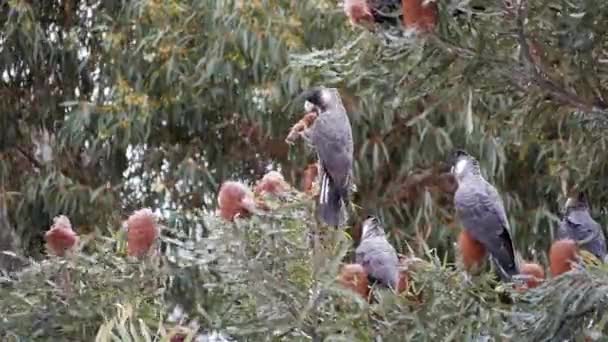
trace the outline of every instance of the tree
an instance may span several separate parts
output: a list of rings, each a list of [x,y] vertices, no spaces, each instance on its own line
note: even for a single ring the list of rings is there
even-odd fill
[[[234,177],[254,178],[262,174],[269,163],[287,164],[289,150],[282,140],[294,115],[283,108],[301,88],[297,75],[285,74],[288,47],[302,45],[314,35],[304,36],[300,18],[317,11],[314,4],[291,5],[283,1],[256,5],[230,1],[209,3],[145,2],[123,6],[121,2],[107,1],[96,3],[78,1],[38,4],[12,0],[2,6],[2,19],[6,23],[2,38],[3,88],[2,182],[9,194],[11,218],[23,239],[24,248],[37,256],[41,240],[41,233],[57,213],[67,213],[81,230],[88,231],[116,224],[121,217],[138,206],[148,206],[197,210],[212,207],[215,192],[223,179]],[[299,172],[300,165],[284,166],[286,174]],[[269,9],[279,4],[286,10],[269,16]],[[331,41],[330,29],[322,29],[326,45]],[[335,15],[329,27],[341,18]]]
[[[334,1],[256,1],[43,1],[11,0],[0,5],[0,85],[0,200],[6,201],[8,220],[0,218],[0,229],[18,237],[8,247],[20,254],[37,258],[42,257],[42,235],[57,214],[69,215],[78,233],[115,234],[127,214],[140,207],[156,207],[165,214],[172,236],[196,237],[212,225],[203,216],[215,207],[215,192],[225,179],[257,180],[269,164],[280,168],[292,184],[297,184],[305,167],[314,157],[302,144],[290,149],[283,141],[290,125],[303,114],[301,104],[293,101],[303,88],[319,84],[339,87],[349,112],[355,138],[355,176],[358,190],[353,201],[362,209],[380,212],[397,250],[405,253],[408,244],[420,256],[428,245],[454,261],[453,243],[458,235],[450,201],[454,185],[446,174],[448,153],[455,147],[465,148],[480,160],[484,174],[501,191],[510,220],[515,247],[526,258],[544,262],[560,207],[567,192],[575,186],[588,191],[594,215],[604,225],[602,202],[606,199],[604,130],[606,123],[604,35],[608,4],[595,0],[577,2],[477,1],[439,3],[438,24],[433,34],[411,36],[398,30],[373,33],[350,26]],[[352,215],[349,232],[356,238],[359,210]]]

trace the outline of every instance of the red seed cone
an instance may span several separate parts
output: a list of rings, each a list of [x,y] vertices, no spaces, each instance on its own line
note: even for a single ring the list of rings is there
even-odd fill
[[[428,2],[425,6],[425,0],[402,0],[403,23],[406,29],[413,28],[421,32],[429,32],[434,30],[437,24],[438,18],[438,9],[436,1]]]
[[[312,163],[308,165],[303,173],[301,184],[302,190],[303,191],[310,194],[313,190],[313,184],[318,174],[318,167],[317,163]]]
[[[159,230],[156,223],[157,217],[149,208],[144,208],[133,213],[127,220],[127,252],[129,256],[143,257],[149,253],[159,235]]]
[[[224,220],[233,221],[237,215],[243,217],[248,217],[255,211],[256,207],[253,194],[249,188],[240,182],[230,181],[224,182],[220,188],[218,196],[218,204],[220,215]]]
[[[259,181],[254,190],[254,194],[260,194],[267,193],[275,195],[279,195],[283,194],[288,191],[290,186],[284,179],[282,174],[276,171],[270,171]]]
[[[170,342],[181,342],[185,341],[186,335],[181,333],[177,333],[171,337]]]
[[[400,269],[399,272],[397,286],[397,293],[402,294],[400,293],[407,292],[409,288],[409,275],[408,270],[409,258],[400,255],[399,258]]]
[[[360,264],[347,264],[342,267],[339,274],[338,278],[338,282],[344,287],[349,289],[367,299],[370,291],[368,281],[367,274],[364,269]]]
[[[350,22],[352,26],[359,25],[365,25],[370,24],[374,22],[374,18],[370,8],[369,7],[366,0],[344,0],[344,11]]]
[[[545,273],[543,267],[536,263],[523,263],[520,267],[520,274],[528,277],[525,280],[525,285],[517,288],[521,291],[529,288],[534,288],[540,285],[545,278]]]
[[[578,250],[576,242],[570,239],[562,239],[554,242],[551,247],[549,253],[551,275],[555,277],[572,269],[572,263],[576,262],[578,258]]]
[[[50,253],[57,256],[64,256],[68,251],[72,251],[76,246],[79,240],[77,234],[73,231],[71,223],[67,216],[61,215],[54,218],[54,222],[50,229],[45,234],[45,239],[47,248]]]
[[[291,127],[287,137],[286,136],[285,142],[289,144],[293,144],[300,137],[300,133],[311,126],[317,118],[317,113],[313,111],[305,114],[298,122]]]

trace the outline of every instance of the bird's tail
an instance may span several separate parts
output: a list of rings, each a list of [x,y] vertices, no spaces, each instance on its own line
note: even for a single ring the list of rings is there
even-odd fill
[[[339,226],[343,224],[345,220],[345,216],[343,212],[344,201],[347,193],[347,189],[335,183],[333,179],[326,172],[322,172],[321,176],[319,202],[318,210],[320,218],[327,224],[333,226]]]
[[[502,244],[501,248],[494,250],[489,250],[491,259],[497,274],[503,282],[507,282],[511,281],[513,276],[519,274],[520,265],[523,259],[519,253],[515,249],[510,235],[507,229],[504,229],[501,235]]]
[[[521,262],[519,259],[518,261],[516,257],[512,259],[510,258],[497,258],[491,255],[490,259],[491,259],[497,274],[503,282],[507,282],[511,281],[513,276],[519,274],[519,266]]]

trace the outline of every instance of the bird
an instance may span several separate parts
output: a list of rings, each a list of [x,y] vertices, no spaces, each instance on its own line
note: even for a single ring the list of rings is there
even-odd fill
[[[510,281],[512,276],[519,273],[510,232],[510,229],[502,199],[495,188],[483,178],[478,161],[464,150],[455,150],[452,156],[452,165],[451,172],[455,177],[458,187],[454,195],[454,203],[457,216],[471,237],[481,243],[489,254],[498,274],[502,281]]]
[[[558,240],[565,239],[571,239],[575,241],[580,245],[580,249],[584,251],[588,251],[600,260],[604,260],[607,254],[606,240],[601,225],[596,222],[590,215],[590,207],[585,193],[581,191],[574,196],[569,197],[565,204],[564,213],[558,227],[556,236]]]
[[[318,160],[318,176],[320,180],[320,192],[318,202],[318,215],[328,226],[341,226],[346,221],[345,206],[352,185],[353,169],[353,139],[350,121],[337,89],[319,86],[311,88],[300,95],[305,99],[304,105],[306,112],[316,111],[318,115],[312,125],[300,132],[300,136],[316,151]]]
[[[382,224],[376,216],[368,216],[362,224],[362,236],[361,241],[355,252],[356,256],[356,263],[362,265],[368,276],[370,285],[376,283],[384,287],[390,288],[397,291],[400,280],[400,262],[396,251],[386,238]]]

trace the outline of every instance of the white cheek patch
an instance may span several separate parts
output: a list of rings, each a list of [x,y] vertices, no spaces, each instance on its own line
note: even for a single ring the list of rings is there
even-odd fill
[[[328,104],[326,103],[331,103],[332,98],[332,94],[330,89],[325,89],[321,91],[321,98],[323,102],[323,103]]]
[[[314,110],[316,106],[312,103],[308,101],[305,101],[304,106],[304,108],[306,112],[310,112]]]
[[[468,161],[465,159],[461,159],[463,160],[458,161],[454,169],[454,173],[458,175],[462,174],[462,173],[467,165]]]

